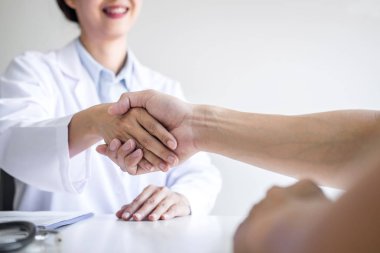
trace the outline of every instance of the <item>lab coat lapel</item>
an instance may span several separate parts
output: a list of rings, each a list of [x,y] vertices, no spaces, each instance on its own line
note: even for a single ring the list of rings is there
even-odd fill
[[[79,108],[80,109],[84,109],[94,105],[100,103],[96,88],[93,82],[83,66],[82,65],[78,54],[76,49],[75,40],[65,47],[57,52],[57,56],[59,65],[62,72],[68,79],[67,84],[69,85],[73,95]]]

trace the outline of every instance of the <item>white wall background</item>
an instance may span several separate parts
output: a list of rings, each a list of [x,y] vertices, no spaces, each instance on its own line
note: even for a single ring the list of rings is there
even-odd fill
[[[130,45],[143,63],[171,77],[181,81],[189,102],[219,105],[239,110],[269,113],[296,114],[347,108],[357,108],[380,109],[380,1],[376,0],[198,0],[191,1],[176,0],[145,0],[145,4],[139,21],[131,34]],[[11,58],[25,50],[45,50],[60,47],[78,34],[76,26],[65,21],[53,0],[0,0],[0,71],[4,70]],[[214,214],[233,215],[245,214],[254,202],[258,201],[272,184],[289,184],[291,179],[222,157],[213,154],[212,159],[220,168],[224,181],[224,187],[214,210]]]

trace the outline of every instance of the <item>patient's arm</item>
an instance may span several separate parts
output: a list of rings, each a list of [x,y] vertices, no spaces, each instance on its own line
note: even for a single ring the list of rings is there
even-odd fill
[[[354,110],[327,112],[296,116],[270,115],[251,113],[246,113],[217,107],[201,105],[191,105],[168,95],[153,91],[125,93],[118,103],[111,107],[111,112],[115,114],[122,114],[132,107],[143,107],[169,130],[177,140],[179,146],[174,150],[182,161],[200,150],[217,153],[267,169],[299,178],[311,178],[319,184],[334,186],[345,188],[354,180],[366,170],[380,164],[380,156],[377,151],[380,147],[380,111]]]

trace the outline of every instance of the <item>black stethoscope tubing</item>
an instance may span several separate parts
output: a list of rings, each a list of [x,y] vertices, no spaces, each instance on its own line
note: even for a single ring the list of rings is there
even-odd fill
[[[33,223],[24,221],[14,221],[10,222],[0,223],[0,231],[13,228],[17,228],[20,232],[23,232],[27,234],[27,236],[23,238],[19,238],[17,239],[13,242],[0,243],[0,252],[7,252],[21,249],[33,241],[37,232],[36,226]]]

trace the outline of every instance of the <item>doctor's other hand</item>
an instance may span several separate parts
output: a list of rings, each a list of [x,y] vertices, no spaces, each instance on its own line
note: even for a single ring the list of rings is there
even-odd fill
[[[166,187],[161,187],[153,185],[149,185],[144,189],[142,193],[137,196],[131,203],[123,206],[116,214],[119,219],[139,221],[144,220],[155,221],[160,219],[165,220],[171,219],[177,217],[190,215],[190,205],[186,197],[179,193],[172,191]]]
[[[267,253],[276,252],[293,252],[292,247],[299,246],[302,241],[303,236],[312,229],[313,222],[317,222],[324,212],[332,203],[324,194],[316,184],[309,180],[302,180],[293,185],[285,188],[275,186],[268,191],[266,197],[252,208],[248,216],[242,223],[237,230],[234,237],[234,253],[253,252]]]
[[[124,93],[120,98],[119,101],[110,106],[108,112],[112,115],[122,115],[127,112],[132,108],[140,107],[146,109],[148,113],[158,120],[175,138],[177,141],[177,146],[174,150],[181,163],[199,151],[196,147],[195,138],[195,134],[192,127],[193,113],[194,107],[190,104],[172,96],[152,90],[144,90],[146,91]]]
[[[96,148],[98,152],[109,157],[121,167],[121,169],[133,175],[145,173],[154,171],[158,168],[163,171],[167,171],[171,167],[178,163],[178,158],[172,150],[176,147],[177,142],[173,135],[166,130],[162,125],[145,110],[141,108],[135,108],[122,115],[112,116],[105,112],[109,108],[101,105],[97,107],[98,113],[96,115],[98,119],[97,128],[99,133],[108,145],[101,145]],[[140,163],[134,167],[125,167],[121,166],[123,163],[116,157],[111,154],[120,148],[125,152],[134,151],[133,156],[140,157]],[[136,142],[128,141],[130,139],[134,139]]]
[[[138,147],[136,142],[134,139],[130,139],[123,143],[118,139],[112,139],[109,145],[106,144],[98,145],[96,149],[98,153],[106,156],[119,166],[122,171],[127,172],[132,175],[138,175],[160,171],[167,171],[170,165],[159,161],[161,160],[157,157],[159,164],[155,166],[144,158],[144,154],[141,148]]]

